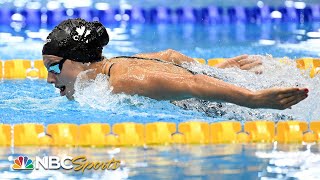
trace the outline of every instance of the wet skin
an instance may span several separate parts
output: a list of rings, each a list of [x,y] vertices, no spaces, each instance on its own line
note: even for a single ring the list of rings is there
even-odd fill
[[[253,91],[230,84],[215,78],[204,75],[194,75],[184,69],[173,65],[169,63],[165,63],[149,60],[125,59],[127,58],[112,59],[89,64],[85,64],[69,60],[66,60],[60,74],[55,74],[49,71],[47,82],[55,85],[55,87],[60,89],[60,95],[65,95],[69,99],[73,99],[74,88],[74,84],[78,74],[83,71],[90,70],[88,76],[94,79],[98,73],[107,74],[111,63],[115,63],[110,70],[110,77],[109,82],[113,89],[113,93],[137,94],[160,100],[180,100],[193,97],[213,101],[234,103],[235,104],[252,108],[261,108],[284,109],[289,108],[303,100],[308,96],[308,90],[305,88],[273,88],[257,91]],[[224,62],[217,65],[218,68],[224,68],[237,67],[243,70],[250,70],[256,73],[262,73],[262,71],[256,68],[262,64],[261,59],[257,58],[248,58],[248,54],[228,59]],[[156,58],[175,63],[180,64],[184,62],[196,63],[193,59],[173,50],[170,49],[165,51],[155,53],[141,54],[133,55],[136,56],[150,58]],[[61,61],[61,57],[50,55],[43,55],[44,64],[47,68],[53,64]]]

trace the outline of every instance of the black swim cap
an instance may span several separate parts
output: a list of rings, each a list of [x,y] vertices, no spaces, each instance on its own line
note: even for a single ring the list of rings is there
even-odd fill
[[[52,31],[48,36],[45,45],[43,46],[42,55],[53,55],[84,63],[89,62],[96,62],[102,60],[102,52],[103,46],[107,45],[109,41],[109,36],[106,29],[101,23],[96,21],[92,22],[88,22],[83,19],[78,18],[76,19],[69,19],[62,22],[52,30]]]

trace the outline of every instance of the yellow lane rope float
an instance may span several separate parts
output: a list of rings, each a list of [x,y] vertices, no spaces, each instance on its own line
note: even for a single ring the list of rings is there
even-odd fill
[[[46,79],[48,74],[48,73],[44,65],[42,60],[35,60],[33,61],[29,60],[15,59],[17,60],[12,60],[0,61],[0,79],[24,79],[28,78],[33,79]],[[314,77],[316,74],[320,73],[320,59],[314,58],[300,58],[295,61],[297,65],[297,68],[302,69],[300,70],[310,72],[310,77]],[[215,66],[225,60],[224,58],[213,58],[206,60],[202,58],[194,58],[196,61],[202,64],[206,64],[210,66]],[[279,61],[282,62],[282,60]]]
[[[320,121],[313,121],[309,123],[302,121],[280,121],[276,123],[272,121],[261,120],[249,121],[242,126],[239,121],[229,121],[210,123],[199,121],[190,121],[177,124],[169,122],[155,122],[143,124],[130,122],[117,123],[112,126],[105,123],[92,123],[79,125],[66,123],[50,124],[46,127],[41,124],[35,124],[31,123],[10,125],[6,124],[0,124],[0,146],[68,146],[72,147],[81,146],[99,147],[110,146],[133,146],[156,145],[185,144],[225,144],[248,143],[271,143],[276,142],[284,144],[289,143],[318,143],[320,140]],[[310,128],[308,130],[308,123]]]

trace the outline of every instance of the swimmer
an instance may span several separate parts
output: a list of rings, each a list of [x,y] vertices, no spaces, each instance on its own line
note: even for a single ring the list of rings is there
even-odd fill
[[[192,63],[197,63],[194,59],[180,53],[171,49],[159,52],[152,53],[138,54],[131,56],[121,56],[108,59],[101,55],[103,47],[109,43],[109,36],[104,26],[99,22],[88,22],[82,19],[68,19],[56,26],[48,36],[42,50],[44,64],[48,71],[48,75],[47,82],[55,85],[56,88],[60,89],[60,95],[72,100],[74,92],[74,84],[79,73],[90,70],[88,77],[94,79],[97,75],[101,73],[109,76],[109,83],[113,88],[112,93],[124,93],[129,95],[133,95],[137,94],[159,100],[168,100],[173,101],[194,98],[216,102],[227,102],[251,108],[267,108],[283,110],[292,106],[307,98],[308,94],[308,88],[278,88],[276,87],[262,90],[254,91],[231,84],[207,75],[194,73],[182,67],[181,64],[185,62]],[[248,58],[248,55],[243,55],[228,59],[224,62],[215,66],[218,68],[224,68],[237,67],[243,70],[251,70],[262,64],[261,60]]]

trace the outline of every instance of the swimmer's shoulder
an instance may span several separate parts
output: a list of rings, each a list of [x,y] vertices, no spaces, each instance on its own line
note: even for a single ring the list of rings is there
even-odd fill
[[[112,73],[111,74],[111,69],[116,69],[113,67],[120,65],[118,64],[122,64],[122,68],[124,63],[129,62],[124,60],[126,60],[129,58],[125,58],[129,56],[116,56],[118,57],[105,58],[106,61],[104,65],[103,64],[103,69],[102,73],[108,75],[110,77]]]
[[[106,62],[103,73],[106,74],[110,76],[111,72],[111,68],[115,66],[117,64],[118,67],[120,63],[122,65],[120,65],[122,68],[127,67],[134,65],[141,64],[139,65],[145,64],[142,62],[147,62],[145,61],[152,62],[150,61],[155,62],[160,63],[158,62],[165,63],[169,63],[160,59],[153,58],[149,58],[134,56],[115,56],[117,57],[112,57],[108,59],[106,58],[105,57]]]

